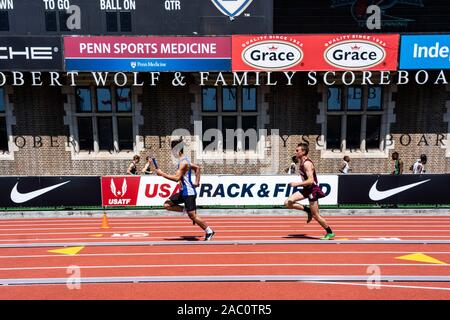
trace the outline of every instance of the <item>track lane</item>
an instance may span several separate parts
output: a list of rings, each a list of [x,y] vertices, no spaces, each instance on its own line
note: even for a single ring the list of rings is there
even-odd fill
[[[421,299],[450,300],[450,283],[410,283],[406,282],[398,283],[389,283],[390,286],[380,286],[380,289],[370,289],[365,285],[293,282],[242,283],[220,283],[183,283],[175,284],[153,283],[123,284],[84,284],[78,289],[69,289],[64,285],[41,285],[38,290],[30,290],[30,286],[18,286],[0,287],[0,299],[18,299],[22,300],[33,299],[71,300],[98,299],[107,299],[140,300],[144,299],[159,300],[226,300],[230,299],[246,301],[251,300],[281,299],[286,300],[371,300],[414,300]]]
[[[204,238],[202,231],[191,225],[186,217],[168,217],[134,218],[109,218],[111,229],[100,229],[100,219],[32,219],[0,220],[0,244],[15,243],[29,244],[42,242],[57,243],[80,241],[87,242],[123,242],[124,246],[87,246],[75,256],[69,256],[49,253],[50,248],[0,248],[0,278],[69,278],[68,267],[75,266],[80,267],[82,277],[172,276],[245,275],[352,275],[368,276],[368,266],[378,265],[383,275],[450,276],[449,264],[441,265],[394,259],[399,256],[420,252],[429,255],[446,263],[450,263],[450,244],[335,244],[300,244],[215,245],[211,243],[206,246],[192,245],[158,246],[126,246],[126,242],[147,241],[195,240]],[[144,288],[138,299],[157,299],[165,296],[156,290],[173,294],[165,299],[184,299],[179,297],[187,295],[191,299],[201,299],[206,295],[213,299],[265,299],[284,299],[278,292],[283,285],[297,299],[316,299],[329,298],[330,290],[337,294],[334,298],[341,299],[343,294],[366,299],[390,299],[391,293],[402,294],[402,299],[418,297],[440,298],[447,293],[448,283],[439,283],[435,289],[430,289],[434,284],[429,282],[412,284],[409,289],[404,283],[387,287],[393,283],[382,283],[382,289],[370,290],[360,283],[277,283],[221,283],[82,284],[82,290],[69,290],[66,286],[56,285],[0,286],[0,297],[7,294],[12,298],[21,296],[28,290],[30,298],[36,291],[43,292],[38,298],[58,296],[57,292],[65,292],[65,297],[92,299],[96,297],[135,298],[133,289]],[[450,217],[326,217],[338,238],[400,238],[404,240],[450,239]],[[225,217],[205,216],[205,220],[217,231],[216,240],[299,240],[322,237],[324,231],[315,223],[308,225],[304,223],[304,215],[297,216]],[[150,233],[147,237],[133,238],[111,237],[117,233],[133,233],[138,232]],[[242,297],[226,290],[217,295],[213,291],[214,286],[247,293]],[[299,290],[313,290],[313,297],[293,292]],[[106,288],[117,288],[121,293],[105,294]],[[103,291],[97,295],[92,288]],[[90,237],[91,232],[102,237]]]

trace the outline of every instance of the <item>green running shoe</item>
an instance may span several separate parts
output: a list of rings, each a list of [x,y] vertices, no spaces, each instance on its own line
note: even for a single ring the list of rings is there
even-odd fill
[[[333,233],[327,233],[325,236],[320,239],[321,240],[330,240],[334,238],[335,236],[335,234]]]

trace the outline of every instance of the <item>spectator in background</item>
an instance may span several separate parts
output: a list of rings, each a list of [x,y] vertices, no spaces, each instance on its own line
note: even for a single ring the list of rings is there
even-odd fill
[[[392,160],[394,160],[394,171],[391,173],[394,175],[399,175],[403,174],[403,161],[400,159],[399,154],[399,153],[395,151],[395,152],[392,153]]]
[[[343,173],[344,174],[348,174],[351,170],[349,164],[350,160],[349,156],[344,156],[343,159],[341,166],[339,170],[339,172]]]
[[[289,175],[293,175],[296,174],[297,168],[297,166],[298,160],[296,155],[295,154],[292,158],[292,162],[289,167],[285,169],[285,172],[289,174]]]
[[[421,154],[420,159],[419,159],[413,164],[412,168],[413,174],[421,174],[425,173],[425,165],[427,162],[427,157],[425,154]]]
[[[141,171],[142,173],[147,175],[155,173],[151,169],[152,164],[153,166],[152,159],[149,155],[148,157],[147,155],[146,160],[147,161],[144,167]]]
[[[138,162],[139,164],[140,158],[138,155],[136,155],[133,157],[133,161],[130,164],[127,170],[127,174],[131,175],[135,175],[138,174],[137,165]]]

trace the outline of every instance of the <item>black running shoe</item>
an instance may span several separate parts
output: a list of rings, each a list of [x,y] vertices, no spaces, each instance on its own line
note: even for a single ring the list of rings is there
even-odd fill
[[[304,205],[304,210],[307,214],[307,223],[310,223],[312,219],[312,215],[311,210],[309,207],[305,206]]]
[[[205,236],[205,237],[204,241],[208,241],[212,239],[214,237],[215,233],[214,230],[213,232],[208,234],[208,232]]]

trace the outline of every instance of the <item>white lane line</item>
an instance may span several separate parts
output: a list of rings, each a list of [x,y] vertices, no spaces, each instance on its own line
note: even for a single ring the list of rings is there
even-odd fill
[[[86,266],[78,265],[79,269],[103,269],[126,268],[167,268],[190,267],[242,267],[307,267],[311,266],[318,267],[334,266],[337,267],[368,266],[373,265],[395,267],[421,267],[425,266],[430,267],[442,267],[440,268],[450,267],[450,265],[436,264],[390,264],[372,263],[352,264],[348,263],[344,264],[328,263],[310,263],[306,264],[292,263],[279,264],[281,263],[265,264],[254,264],[249,263],[245,264],[161,264],[157,265],[153,264],[137,265],[94,265],[90,265]],[[36,270],[66,269],[69,267],[67,266],[42,266],[38,267],[14,267],[0,268],[0,271]]]
[[[400,238],[425,238],[425,240],[433,240],[427,238],[445,238],[439,240],[450,240],[450,236],[420,236],[412,235],[414,236],[384,235],[338,235],[335,240],[339,240],[341,238],[356,238],[357,241],[360,238],[381,239],[402,237]],[[50,241],[73,240],[92,240],[92,242],[98,242],[99,238],[86,237],[82,238],[48,238],[50,239],[43,238],[11,239],[1,239],[0,242],[27,243],[34,243],[37,241]],[[303,237],[298,237],[286,235],[278,236],[252,235],[248,236],[240,235],[232,235],[226,236],[220,235],[216,235],[215,240],[227,238],[237,240],[245,238],[254,239],[258,238],[267,239],[271,238],[280,239],[297,239],[295,238],[303,239]],[[161,236],[155,237],[147,236],[145,237],[137,237],[121,238],[117,237],[101,238],[101,241],[109,240],[113,241],[122,240],[125,244],[127,240],[146,239],[166,239],[167,241],[176,240],[182,241],[181,237],[173,236],[167,236],[170,237],[177,237],[167,240],[165,236]],[[183,236],[196,237],[202,240],[204,236],[203,232],[202,234],[181,235]],[[324,235],[309,235],[305,234],[306,239],[310,237],[316,240]],[[399,244],[401,244],[401,240],[398,240]]]
[[[76,254],[76,257],[120,256],[141,256],[188,255],[259,255],[282,254],[300,254],[304,255],[313,254],[311,255],[320,254],[363,254],[368,254],[372,255],[381,254],[400,254],[404,255],[409,254],[416,253],[416,251],[258,251],[260,252],[252,251],[235,251],[229,252],[211,251],[209,252],[151,252],[123,253],[102,253],[80,254]],[[44,254],[40,255],[10,255],[0,256],[0,259],[23,258],[55,258],[64,257],[62,258],[74,257],[69,255]],[[450,252],[446,251],[435,251],[431,252],[427,251],[420,251],[424,254],[429,254],[450,255]]]
[[[116,231],[120,228],[114,227],[114,231],[98,231],[98,227],[93,231],[67,232],[38,232],[16,233],[0,233],[0,237],[9,236],[25,236],[48,235],[75,235],[94,234],[92,233],[100,234],[113,235],[111,234],[136,233],[125,229],[126,230]],[[221,233],[230,233],[241,232],[250,233],[269,232],[274,233],[278,232],[285,233],[318,233],[322,232],[322,229],[301,229],[297,228],[287,229],[270,229],[244,229],[222,230],[223,227],[215,227],[214,230]],[[332,228],[336,232],[371,232],[435,232],[450,233],[450,229],[448,230],[407,230],[403,229],[399,230],[387,230],[383,229],[371,230],[363,229],[359,230],[349,229],[344,229]],[[182,229],[179,227],[175,228],[171,228],[171,230],[139,230],[139,233],[168,233],[191,232],[191,231],[195,232],[197,228],[191,226],[187,226]]]
[[[418,286],[398,285],[378,284],[377,285],[377,286],[384,287],[396,288],[417,289],[424,289],[439,290],[450,291],[450,288],[446,287],[436,287]],[[368,287],[368,286],[367,282],[366,284],[360,283],[354,283],[338,282],[318,281],[300,281],[305,283],[324,284],[335,284],[346,285],[363,286]],[[378,292],[375,289],[371,290],[368,288],[368,290],[374,292]]]
[[[270,219],[262,218],[256,215],[252,218],[245,219],[237,218],[232,216],[225,218],[219,218],[212,216],[203,216],[212,221],[221,222],[225,224],[229,224],[253,222],[264,224],[279,223],[287,223],[298,222],[305,218],[307,214],[301,214],[288,218],[274,217]],[[406,223],[416,223],[420,224],[425,222],[435,224],[450,223],[450,217],[447,219],[410,219],[407,217],[400,219],[388,219],[384,220],[376,219],[360,219],[356,218],[342,219],[334,219],[330,216],[325,216],[335,223],[346,223],[365,224],[369,222],[372,223],[387,223],[391,224],[392,222],[401,224]],[[13,220],[7,221],[0,218],[0,225],[2,224],[6,226],[11,225],[21,225],[25,224],[34,225],[57,225],[62,224],[66,225],[79,224],[93,224],[101,220],[101,217],[95,217],[88,220],[77,220],[69,218],[63,218],[56,221],[48,221],[39,219],[32,221],[24,221],[19,218]],[[147,219],[137,217],[133,219],[122,219],[109,215],[108,218],[113,221],[125,224],[132,224],[157,223],[161,224],[182,223],[189,219],[186,215],[175,218],[163,219]]]

